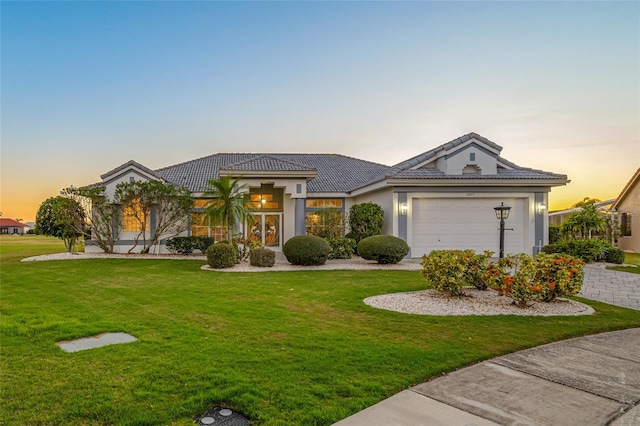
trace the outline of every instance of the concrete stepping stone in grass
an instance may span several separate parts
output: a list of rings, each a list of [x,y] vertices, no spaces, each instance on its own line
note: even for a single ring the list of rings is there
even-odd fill
[[[84,350],[92,349],[115,344],[129,343],[139,340],[135,337],[123,332],[118,332],[114,333],[105,333],[98,335],[85,338],[82,338],[70,341],[61,341],[56,343],[61,349],[67,352],[76,352]]]

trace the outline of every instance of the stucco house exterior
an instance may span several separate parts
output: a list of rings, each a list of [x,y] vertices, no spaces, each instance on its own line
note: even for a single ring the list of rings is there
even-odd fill
[[[24,229],[26,225],[13,219],[7,218],[0,218],[0,234],[9,235],[21,235],[25,233]]]
[[[626,251],[640,252],[640,167],[634,174],[625,186],[615,201],[612,207],[617,213],[620,226],[621,234],[618,240],[618,247]]]
[[[512,208],[506,223],[505,253],[533,253],[547,243],[548,216],[546,208],[551,188],[568,184],[568,176],[519,166],[501,157],[502,147],[476,133],[470,133],[392,166],[383,165],[338,154],[221,153],[154,170],[132,160],[100,176],[108,197],[112,197],[117,183],[138,180],[154,179],[188,188],[196,199],[193,218],[197,217],[207,202],[203,195],[209,179],[224,176],[242,177],[241,183],[249,185],[256,222],[248,231],[260,236],[264,244],[277,251],[290,237],[307,233],[310,222],[319,219],[315,212],[330,207],[346,213],[352,205],[367,202],[377,203],[383,208],[385,216],[384,232],[404,239],[410,247],[410,257],[418,258],[434,249],[466,249],[499,251],[499,224],[493,208],[502,204]],[[203,226],[195,219],[185,235],[207,235],[222,238],[220,228]],[[120,235],[114,251],[126,252],[131,246],[134,233],[125,229]],[[100,251],[88,241],[86,251]],[[162,243],[155,252],[167,252]],[[149,222],[153,228],[153,211]]]

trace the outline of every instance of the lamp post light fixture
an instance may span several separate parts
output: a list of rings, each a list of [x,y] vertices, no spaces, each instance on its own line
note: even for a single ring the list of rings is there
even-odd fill
[[[504,258],[504,242],[505,220],[508,218],[511,207],[506,206],[505,207],[503,201],[499,207],[494,207],[497,219],[500,220],[500,240],[499,257],[500,259]]]

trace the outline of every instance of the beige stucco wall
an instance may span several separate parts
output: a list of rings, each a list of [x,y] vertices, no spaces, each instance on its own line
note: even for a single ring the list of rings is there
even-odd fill
[[[621,237],[618,238],[618,247],[626,251],[640,252],[640,183],[636,182],[636,184],[632,187],[623,201],[618,205],[617,209],[618,213],[626,213],[632,215],[631,223],[631,236]]]

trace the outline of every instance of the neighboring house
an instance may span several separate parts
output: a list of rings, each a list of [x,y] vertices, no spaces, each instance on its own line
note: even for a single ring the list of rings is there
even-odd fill
[[[21,235],[25,233],[24,229],[26,225],[22,223],[12,219],[6,218],[0,218],[0,234],[5,235],[7,234],[12,235]]]
[[[503,204],[512,208],[506,223],[505,251],[513,253],[532,253],[547,242],[548,217],[546,209],[550,188],[567,184],[567,176],[544,171],[521,167],[501,157],[502,147],[476,133],[470,133],[393,166],[388,166],[337,154],[216,154],[156,170],[152,170],[134,161],[130,161],[101,176],[107,195],[112,197],[118,183],[139,180],[155,179],[188,188],[196,199],[191,228],[184,235],[210,235],[220,239],[225,238],[223,228],[201,225],[200,216],[207,201],[204,196],[209,179],[224,176],[242,177],[242,182],[250,186],[251,202],[255,210],[255,222],[249,231],[260,238],[265,245],[277,250],[292,236],[305,234],[310,223],[317,227],[319,209],[331,207],[345,214],[353,204],[368,202],[378,203],[383,209],[385,216],[384,233],[400,237],[410,245],[410,257],[418,258],[434,249],[467,249],[499,251],[499,224],[493,208]],[[115,250],[124,253],[130,248],[137,230],[125,223]],[[99,251],[98,247],[87,241],[86,251]],[[166,252],[162,244],[155,252]],[[153,212],[149,222],[154,226]]]
[[[567,219],[570,214],[580,210],[580,207],[573,208],[562,210],[557,211],[549,212],[549,225],[552,226],[560,225]],[[612,199],[604,201],[598,202],[596,205],[598,210],[603,216],[607,217],[609,216],[612,205],[615,201],[615,199]]]
[[[624,250],[629,251],[640,252],[640,167],[634,174],[615,201],[613,207],[617,213],[620,226],[621,235],[618,239],[618,247]]]

